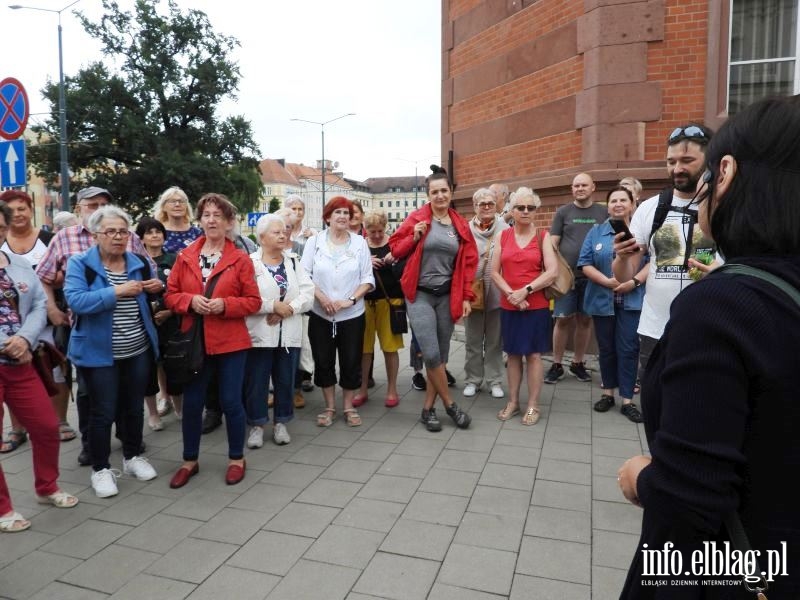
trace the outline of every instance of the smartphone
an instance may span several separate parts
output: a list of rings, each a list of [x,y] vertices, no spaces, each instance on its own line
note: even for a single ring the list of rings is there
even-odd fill
[[[621,241],[626,241],[634,237],[630,231],[624,220],[620,219],[609,219],[609,223],[616,234],[623,233],[625,234]]]

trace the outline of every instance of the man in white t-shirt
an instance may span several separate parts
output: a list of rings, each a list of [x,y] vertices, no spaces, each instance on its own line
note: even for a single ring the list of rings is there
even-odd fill
[[[638,330],[640,341],[640,366],[644,368],[655,345],[662,335],[669,316],[670,305],[675,297],[693,281],[687,272],[698,263],[692,257],[702,253],[715,254],[713,242],[704,236],[697,223],[697,207],[694,202],[697,186],[705,170],[705,154],[712,132],[702,125],[690,124],[675,129],[668,139],[667,168],[673,187],[672,197],[656,195],[643,202],[634,214],[630,227],[635,239],[623,243],[615,242],[616,255],[612,267],[615,278],[621,282],[633,280],[637,287],[645,283],[635,279],[642,252],[650,252],[650,267]],[[661,224],[654,229],[654,221],[657,217]]]

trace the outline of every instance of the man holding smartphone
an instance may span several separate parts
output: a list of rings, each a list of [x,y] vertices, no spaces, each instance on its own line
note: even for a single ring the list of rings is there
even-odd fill
[[[715,253],[714,243],[704,236],[697,223],[697,207],[694,203],[698,184],[705,171],[705,153],[713,132],[702,125],[689,124],[677,128],[670,134],[667,147],[667,171],[672,184],[672,196],[661,194],[645,200],[635,212],[630,227],[634,239],[623,242],[618,235],[615,241],[616,256],[612,265],[613,274],[619,282],[630,281],[636,273],[642,252],[650,252],[650,268],[646,282],[646,288],[638,331],[640,342],[640,365],[643,370],[654,347],[662,335],[669,316],[670,304],[683,288],[693,283],[687,271],[698,264],[692,257],[701,252]]]
[[[550,232],[552,242],[572,268],[575,279],[574,289],[554,302],[553,364],[545,376],[544,383],[553,384],[564,377],[565,372],[561,363],[571,331],[574,327],[574,358],[569,370],[579,381],[588,382],[592,380],[584,365],[584,356],[591,337],[592,318],[583,311],[583,301],[587,280],[580,269],[576,268],[582,245],[588,231],[596,224],[603,223],[607,217],[606,207],[594,204],[592,197],[595,187],[592,177],[586,173],[580,173],[574,177],[571,188],[574,201],[559,208],[553,220]]]

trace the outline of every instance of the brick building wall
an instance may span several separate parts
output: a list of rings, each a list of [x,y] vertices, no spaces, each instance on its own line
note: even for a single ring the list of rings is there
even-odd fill
[[[497,182],[507,183],[512,190],[523,184],[535,188],[544,201],[536,220],[547,223],[556,207],[570,200],[569,184],[578,171],[590,172],[598,185],[597,200],[623,176],[635,176],[643,182],[647,194],[666,185],[665,152],[667,135],[677,125],[694,120],[715,126],[717,104],[708,97],[709,83],[719,66],[709,51],[709,30],[722,30],[725,25],[719,2],[707,0],[442,0],[443,16],[442,57],[442,156],[450,159],[457,205],[469,213],[471,196],[475,189]]]

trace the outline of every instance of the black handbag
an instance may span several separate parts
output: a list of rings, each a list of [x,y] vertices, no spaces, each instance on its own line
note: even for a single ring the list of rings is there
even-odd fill
[[[166,341],[162,356],[165,373],[169,382],[177,386],[184,386],[193,380],[203,370],[205,355],[205,350],[203,328],[203,317],[195,314],[191,328],[182,332],[180,326]],[[205,297],[210,298],[221,273],[217,273],[206,286]]]
[[[408,332],[408,324],[406,311],[406,307],[404,302],[398,305],[393,305],[381,279],[376,270],[375,272],[375,276],[384,294],[389,305],[390,325],[392,333],[397,334],[403,334]]]

